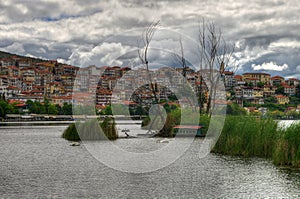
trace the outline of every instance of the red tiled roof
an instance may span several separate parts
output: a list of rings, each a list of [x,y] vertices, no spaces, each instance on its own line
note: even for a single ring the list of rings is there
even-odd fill
[[[27,105],[23,103],[19,103],[21,104],[16,104],[13,106],[18,107],[23,107]]]
[[[124,100],[123,103],[126,105],[136,105],[137,103],[136,102]]]
[[[65,68],[77,68],[75,66],[65,65],[62,66]]]
[[[258,78],[246,78],[246,80],[258,80]]]
[[[98,109],[104,109],[106,107],[102,105],[95,105],[95,108]]]
[[[287,80],[298,81],[298,79],[296,78],[290,78]]]
[[[255,111],[256,109],[256,107],[248,107],[246,108],[250,111]]]
[[[204,126],[197,125],[199,126],[195,125],[197,126],[191,125],[176,125],[178,126],[174,126],[173,128],[178,129],[192,129],[197,130],[202,128]]]
[[[19,69],[15,66],[8,66],[8,68],[17,69]]]
[[[110,95],[113,93],[110,91],[105,89],[101,89],[96,92],[99,94],[105,94]]]
[[[25,103],[23,101],[11,99],[10,101],[9,99],[9,102],[10,104],[15,103]]]
[[[289,98],[287,96],[281,95],[276,95],[275,98]]]
[[[284,88],[295,88],[295,86],[283,85]]]
[[[50,98],[54,99],[58,99],[67,100],[71,100],[72,98],[72,96],[54,96]]]
[[[270,74],[266,73],[254,73],[249,72],[242,74],[245,75],[265,75],[270,76]]]
[[[8,86],[7,89],[10,90],[21,90],[17,87],[13,86]]]
[[[227,75],[233,75],[234,73],[230,71],[224,71],[224,74]]]
[[[272,79],[270,80],[280,79],[284,80],[284,78],[280,76],[275,76],[270,78]]]

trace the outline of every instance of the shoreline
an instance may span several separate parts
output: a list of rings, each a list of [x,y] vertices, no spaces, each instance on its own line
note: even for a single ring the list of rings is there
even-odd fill
[[[73,123],[75,123],[75,121],[29,121],[23,122],[24,121],[20,122],[0,122],[0,128],[11,127],[24,127],[43,126],[67,126]]]

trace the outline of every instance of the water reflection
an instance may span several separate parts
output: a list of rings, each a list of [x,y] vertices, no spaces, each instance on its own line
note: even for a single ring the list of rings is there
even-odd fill
[[[60,138],[61,134],[65,127],[57,127],[39,128],[18,128],[0,129],[0,195],[4,198],[62,197],[75,198],[79,197],[100,198],[246,198],[300,198],[300,171],[276,167],[267,160],[258,158],[246,159],[211,154],[202,160],[198,158],[198,146],[201,140],[196,139],[188,151],[179,159],[169,166],[154,172],[140,174],[124,173],[107,167],[99,162],[90,155],[83,145],[76,147],[69,146],[68,142]],[[135,139],[127,139],[128,145],[135,145]]]

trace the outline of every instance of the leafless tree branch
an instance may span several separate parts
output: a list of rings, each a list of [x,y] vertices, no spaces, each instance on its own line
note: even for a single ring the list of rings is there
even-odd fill
[[[199,31],[198,36],[200,55],[200,67],[201,75],[204,76],[206,82],[208,86],[208,97],[207,102],[206,113],[211,114],[214,107],[214,103],[213,102],[216,97],[216,93],[218,82],[222,81],[222,77],[229,63],[234,51],[234,47],[227,44],[222,35],[222,31],[216,28],[216,25],[212,22],[206,24],[203,19],[201,26],[199,24]]]
[[[159,20],[151,23],[145,30],[142,35],[142,37],[143,47],[140,47],[139,51],[138,49],[138,54],[141,62],[145,67],[147,71],[149,83],[149,86],[154,98],[155,104],[158,104],[159,102],[154,86],[154,82],[153,84],[151,73],[149,68],[148,53],[150,45],[150,44],[157,29],[160,24],[160,22]],[[157,118],[157,114],[154,119],[154,121],[152,121],[149,127],[148,132],[151,132],[152,126]],[[161,112],[162,111],[158,110],[161,121],[164,121],[164,117]]]

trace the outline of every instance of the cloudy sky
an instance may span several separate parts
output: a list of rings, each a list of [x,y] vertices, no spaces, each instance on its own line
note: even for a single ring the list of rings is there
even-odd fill
[[[300,77],[300,7],[297,0],[258,0],[248,1],[226,0],[219,1],[205,0],[160,0],[150,0],[146,1],[134,0],[109,0],[105,1],[91,0],[80,1],[62,0],[6,0],[0,2],[0,50],[24,55],[50,59],[58,59],[59,61],[82,67],[94,64],[99,66],[115,64],[126,65],[137,60],[137,50],[142,32],[148,24],[155,20],[161,20],[160,28],[155,35],[151,48],[150,58],[159,65],[171,65],[175,62],[170,55],[179,52],[180,46],[178,40],[180,34],[183,41],[186,57],[191,64],[196,64],[196,55],[198,27],[199,23],[203,18],[207,21],[213,21],[220,28],[227,43],[235,45],[234,62],[239,66],[238,73],[254,71],[262,71],[277,75]]]

